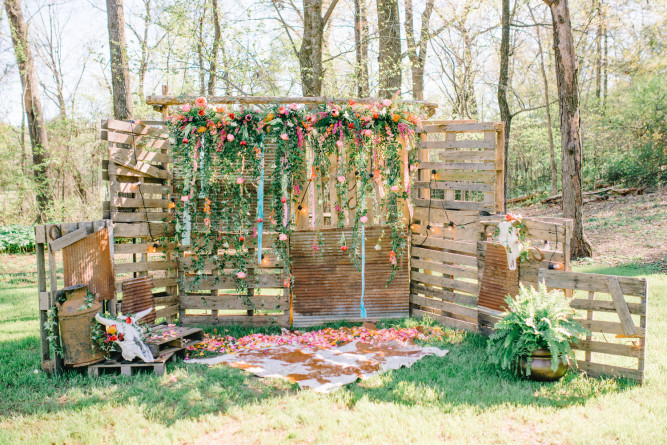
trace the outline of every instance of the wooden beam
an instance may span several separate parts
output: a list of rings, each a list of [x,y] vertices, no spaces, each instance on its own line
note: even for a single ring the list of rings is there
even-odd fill
[[[607,285],[620,320],[623,327],[624,333],[627,336],[632,336],[636,334],[637,330],[632,319],[628,306],[626,302],[618,279],[614,276],[608,276],[606,279]]]
[[[83,227],[72,232],[54,240],[49,242],[49,245],[51,252],[56,252],[72,244],[81,240],[87,236],[88,232],[85,227]]]

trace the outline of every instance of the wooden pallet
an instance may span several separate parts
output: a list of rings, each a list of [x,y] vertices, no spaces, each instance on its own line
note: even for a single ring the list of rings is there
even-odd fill
[[[154,356],[160,355],[163,351],[173,349],[184,349],[192,345],[199,343],[204,337],[204,333],[202,329],[198,328],[191,328],[179,326],[158,325],[150,329],[149,336],[154,336],[173,331],[173,335],[163,338],[151,340],[150,338],[144,342],[149,348]]]
[[[110,372],[114,373],[119,373],[126,376],[132,376],[134,370],[150,368],[156,375],[163,375],[166,369],[166,363],[175,359],[176,355],[183,348],[172,348],[162,352],[160,358],[151,363],[139,362],[128,362],[120,360],[120,356],[116,359],[111,359],[99,364],[88,366],[88,373],[90,377],[99,377],[101,374]]]

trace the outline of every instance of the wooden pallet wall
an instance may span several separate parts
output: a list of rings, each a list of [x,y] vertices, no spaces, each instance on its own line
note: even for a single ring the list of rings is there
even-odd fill
[[[170,161],[168,135],[160,122],[107,120],[102,122],[101,139],[108,142],[109,159],[103,169],[103,175],[109,182],[109,201],[104,203],[105,216],[114,222],[114,261],[116,276],[116,292],[122,294],[122,281],[127,278],[149,275],[153,275],[156,317],[171,320],[178,314],[178,301],[177,278],[178,266],[174,243],[167,243],[162,237],[173,235],[174,227],[168,207],[173,189],[169,167]]]
[[[411,195],[414,207],[411,229],[411,254],[410,299],[412,316],[430,316],[451,327],[473,331],[478,331],[477,295],[479,291],[478,266],[476,257],[480,212],[490,213],[503,210],[504,128],[502,124],[470,121],[425,121],[418,147],[419,162],[416,180]]]
[[[574,297],[569,304],[577,313],[575,319],[592,333],[585,339],[572,347],[578,351],[577,364],[579,370],[595,377],[607,376],[631,379],[643,383],[645,378],[648,285],[646,279],[605,275],[570,272],[562,272],[540,269],[538,276],[540,281],[544,281],[547,287],[574,291]]]

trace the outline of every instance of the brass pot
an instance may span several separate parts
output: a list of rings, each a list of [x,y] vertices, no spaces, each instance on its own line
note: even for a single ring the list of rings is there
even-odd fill
[[[560,362],[558,367],[555,372],[551,369],[552,363],[552,356],[549,350],[543,349],[537,349],[531,353],[532,359],[530,369],[530,375],[526,375],[527,365],[527,358],[522,358],[520,363],[522,372],[522,375],[533,381],[555,381],[560,379],[566,372],[569,366],[565,363]]]
[[[76,367],[90,365],[104,360],[104,353],[95,345],[94,351],[91,339],[91,322],[102,307],[96,299],[89,309],[85,304],[85,298],[87,294],[87,285],[75,285],[60,290],[66,295],[66,301],[58,306],[58,321],[65,365]]]

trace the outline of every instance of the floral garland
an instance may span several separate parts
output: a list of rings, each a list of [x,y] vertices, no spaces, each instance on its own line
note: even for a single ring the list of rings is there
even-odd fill
[[[408,177],[414,160],[401,158],[403,143],[410,146],[421,120],[414,110],[390,100],[368,105],[357,104],[352,101],[345,105],[323,104],[313,110],[306,110],[294,104],[273,106],[262,113],[243,109],[237,113],[220,106],[212,107],[200,96],[193,105],[185,104],[169,120],[175,170],[183,180],[175,186],[175,193],[181,195],[172,204],[177,216],[176,237],[191,253],[191,261],[185,271],[195,274],[195,284],[209,262],[222,273],[231,274],[239,293],[244,294],[247,289],[246,279],[251,261],[247,238],[261,236],[267,214],[270,229],[278,235],[272,249],[284,266],[289,269],[288,239],[295,226],[292,215],[302,208],[308,187],[312,187],[312,200],[323,194],[316,178],[329,173],[331,157],[337,159],[336,202],[331,205],[338,214],[338,226],[343,228],[346,212],[353,223],[351,240],[341,239],[341,249],[349,254],[356,267],[360,268],[361,252],[360,245],[364,226],[369,222],[368,212],[371,205],[375,215],[386,215],[385,222],[391,227],[391,250],[387,258],[392,266],[391,281],[399,267],[398,261],[407,245],[399,200],[409,198],[409,178],[401,184],[401,175]],[[269,188],[270,208],[252,218],[251,205],[259,194],[251,189],[260,187],[265,138],[276,142],[276,156]],[[314,241],[314,250],[318,249],[317,232]],[[284,284],[292,285],[290,276]],[[370,196],[379,198],[367,203]]]

